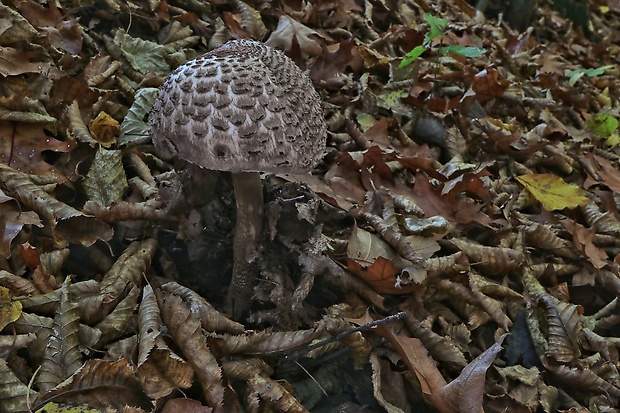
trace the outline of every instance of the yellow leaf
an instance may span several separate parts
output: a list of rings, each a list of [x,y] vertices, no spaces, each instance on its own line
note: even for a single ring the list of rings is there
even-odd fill
[[[103,147],[108,148],[112,146],[115,143],[120,130],[120,126],[118,122],[105,112],[100,112],[98,116],[91,121],[89,127],[91,133],[97,142],[99,142]]]
[[[7,325],[17,320],[20,316],[22,311],[22,307],[21,302],[11,300],[10,296],[9,289],[4,287],[0,287],[0,331]]]
[[[573,208],[584,205],[591,200],[585,196],[585,191],[576,185],[567,183],[561,178],[552,174],[530,174],[517,177],[517,180],[542,204],[543,208],[549,211],[558,210],[566,208]]]

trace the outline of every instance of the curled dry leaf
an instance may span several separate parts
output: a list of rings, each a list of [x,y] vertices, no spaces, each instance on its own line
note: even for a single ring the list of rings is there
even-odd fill
[[[154,400],[167,396],[177,388],[187,389],[193,384],[194,372],[190,364],[184,360],[170,349],[164,339],[161,329],[163,325],[158,304],[151,285],[146,285],[143,291],[142,300],[140,304],[138,320],[139,330],[138,375],[145,393]]]
[[[201,322],[202,328],[209,332],[237,334],[241,333],[246,329],[243,325],[232,320],[217,310],[208,302],[194,291],[175,282],[170,282],[161,286],[162,290],[180,297],[189,305],[198,312]]]
[[[170,334],[190,365],[192,366],[203,391],[203,395],[207,401],[209,406],[214,408],[214,412],[224,412],[224,396],[225,392],[221,367],[207,344],[207,337],[203,332],[198,314],[192,310],[192,304],[184,301],[181,297],[165,291],[157,290],[156,295],[163,321],[168,328]]]
[[[82,359],[79,347],[80,343],[78,333],[80,316],[78,307],[70,295],[70,277],[67,277],[61,287],[61,293],[59,309],[54,319],[52,331],[47,341],[43,361],[35,382],[41,391],[51,390],[66,379],[73,375],[82,365]]]
[[[141,389],[133,367],[125,360],[114,361],[97,359],[88,361],[67,381],[53,390],[39,395],[32,410],[36,410],[48,401],[81,404],[85,404],[98,409],[112,408],[122,410],[129,406],[135,407],[150,411],[153,406]],[[115,395],[110,398],[110,394]]]
[[[469,285],[472,292],[477,301],[478,305],[486,311],[500,327],[502,327],[504,331],[509,331],[512,322],[504,312],[504,303],[500,301],[491,298],[484,294],[480,290],[480,284],[484,282],[480,276],[473,271],[470,271],[469,276]]]
[[[447,362],[453,365],[464,367],[467,363],[464,355],[457,344],[450,336],[442,336],[438,334],[418,321],[413,314],[407,311],[403,319],[408,329],[414,337],[420,339],[424,346],[435,360]]]
[[[314,328],[309,330],[287,331],[282,332],[276,331],[253,331],[240,335],[210,335],[214,338],[218,338],[217,343],[217,348],[220,353],[225,355],[238,354],[240,353],[254,355],[266,355],[278,353],[283,353],[292,350],[308,343],[323,333],[325,326],[324,322],[319,322]]]
[[[577,340],[578,335],[581,328],[580,316],[576,305],[568,305],[561,302],[556,302],[549,294],[543,294],[538,299],[539,306],[545,311],[548,327],[547,340],[548,344],[548,348],[546,352],[546,356],[561,363],[566,363],[573,366],[581,354]]]
[[[138,304],[138,299],[140,295],[140,288],[134,285],[124,298],[114,307],[113,311],[109,314],[100,322],[94,326],[101,332],[101,337],[98,343],[98,347],[102,347],[106,344],[110,343],[131,332],[136,321],[135,310]]]
[[[86,143],[94,147],[97,142],[91,135],[83,120],[77,100],[74,100],[71,105],[67,106],[65,113],[68,120],[68,128],[71,135],[75,139],[80,142]]]
[[[0,163],[0,178],[8,190],[14,193],[15,197],[24,205],[38,214],[52,229],[56,245],[63,246],[70,242],[79,242],[86,246],[90,246],[99,239],[108,240],[112,237],[112,229],[95,217],[86,215],[81,212],[51,196],[40,187],[32,182],[27,175]]]
[[[129,291],[131,287],[142,284],[142,280],[146,272],[150,265],[156,250],[157,243],[154,239],[149,239],[141,242],[136,241],[128,246],[112,267],[104,276],[101,282],[101,291],[99,295],[84,300],[85,307],[82,317],[90,322],[97,322],[102,320]]]
[[[612,397],[616,398],[620,397],[620,387],[604,379],[591,370],[577,367],[572,367],[565,365],[558,365],[544,357],[542,359],[544,367],[558,378],[570,384],[573,388],[590,391],[599,394],[606,394]]]
[[[472,241],[454,238],[449,241],[466,254],[470,259],[470,264],[481,268],[485,273],[494,274],[499,274],[512,271],[520,267],[524,255],[519,251],[511,248],[491,247],[478,244]]]

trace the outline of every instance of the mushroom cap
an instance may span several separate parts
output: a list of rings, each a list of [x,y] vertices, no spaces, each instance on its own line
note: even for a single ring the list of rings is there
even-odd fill
[[[300,173],[310,171],[324,155],[326,140],[326,126],[320,97],[307,75],[290,59],[281,52],[262,43],[250,40],[234,40],[195,59],[188,62],[174,70],[161,87],[149,117],[150,134],[155,145],[160,151],[208,169],[235,172],[259,171],[273,173]]]

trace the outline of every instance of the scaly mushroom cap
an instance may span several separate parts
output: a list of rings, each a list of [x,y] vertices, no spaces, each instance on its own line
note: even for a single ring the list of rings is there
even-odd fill
[[[305,173],[315,166],[324,154],[326,138],[326,128],[320,97],[309,79],[292,60],[279,51],[253,40],[235,40],[178,67],[162,85],[149,118],[153,142],[160,151],[208,169],[237,172],[242,171],[260,171],[272,173]]]

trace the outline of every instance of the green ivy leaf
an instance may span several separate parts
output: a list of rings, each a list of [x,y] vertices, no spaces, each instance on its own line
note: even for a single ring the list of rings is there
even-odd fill
[[[464,56],[469,58],[480,57],[486,53],[486,49],[477,47],[467,46],[453,45],[449,45],[442,48],[442,52],[445,54],[454,54]]]
[[[407,66],[412,63],[422,54],[426,51],[426,47],[419,45],[421,46],[417,46],[406,54],[404,59],[403,59],[399,65],[399,69]]]

